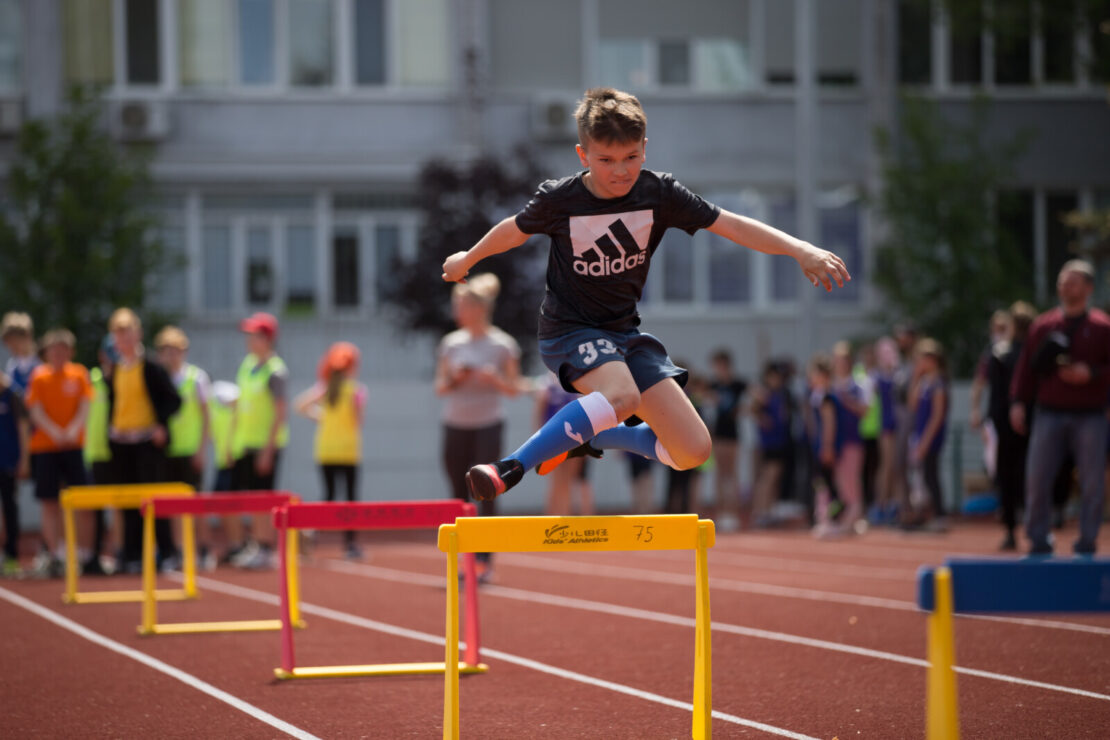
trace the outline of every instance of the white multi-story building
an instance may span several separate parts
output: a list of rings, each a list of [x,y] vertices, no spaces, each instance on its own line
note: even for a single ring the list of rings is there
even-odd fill
[[[873,136],[876,126],[897,126],[899,87],[909,86],[957,114],[980,91],[993,97],[995,133],[1034,132],[1007,196],[1016,204],[1011,224],[1035,268],[1029,289],[1045,300],[1070,238],[1057,217],[1079,206],[1110,205],[1110,113],[1105,87],[1089,79],[1082,61],[1094,38],[1083,26],[1047,27],[1030,1],[1028,32],[1002,39],[989,32],[952,33],[936,0],[167,0],[0,0],[0,130],[9,137],[18,119],[56,112],[69,82],[105,84],[111,130],[120,140],[150,142],[166,243],[185,258],[185,270],[164,280],[159,301],[182,314],[193,341],[192,358],[217,377],[230,378],[243,351],[236,321],[253,310],[269,310],[283,318],[282,352],[290,362],[295,388],[310,383],[315,360],[330,341],[348,338],[363,347],[371,390],[364,497],[435,498],[445,493],[438,462],[437,401],[430,393],[435,337],[409,337],[392,323],[379,295],[394,256],[414,254],[421,219],[414,198],[419,167],[432,157],[465,160],[482,151],[507,156],[519,142],[531,143],[552,176],[575,171],[573,105],[584,88],[605,83],[638,93],[649,117],[648,163],[723,206],[758,217],[841,253],[855,278],[848,288],[827,294],[809,289],[791,261],[733,249],[710,234],[670,234],[656,258],[642,309],[646,325],[675,355],[703,368],[713,348],[731,347],[741,372],[751,377],[768,355],[803,357],[839,338],[869,333],[882,302],[869,282],[879,225],[862,197],[881,183]],[[310,496],[317,486],[310,458],[311,425],[298,421],[281,479]],[[609,464],[599,478],[602,503],[626,501],[621,471]],[[506,444],[528,431],[530,404],[516,401]],[[538,505],[541,486],[531,481],[513,501],[529,509]],[[0,163],[9,158],[11,139],[0,140]]]

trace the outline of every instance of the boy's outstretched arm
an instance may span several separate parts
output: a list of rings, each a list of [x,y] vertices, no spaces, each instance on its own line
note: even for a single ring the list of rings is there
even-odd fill
[[[457,252],[449,256],[444,262],[442,277],[446,282],[463,282],[470,269],[484,258],[511,250],[523,244],[531,236],[521,231],[516,224],[514,215],[506,218],[496,225],[469,250]]]
[[[823,285],[828,292],[832,288],[830,277],[841,288],[851,277],[843,261],[835,254],[789,235],[757,220],[742,216],[722,209],[716,221],[708,227],[709,231],[748,248],[765,253],[791,256],[796,260],[806,276],[814,286]]]

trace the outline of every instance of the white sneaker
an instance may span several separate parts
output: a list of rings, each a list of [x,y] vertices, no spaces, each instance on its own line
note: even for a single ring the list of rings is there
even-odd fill
[[[276,553],[269,548],[256,545],[255,553],[250,559],[243,562],[239,567],[252,570],[275,570],[278,564],[278,559]]]
[[[261,549],[258,543],[252,540],[245,545],[242,549],[231,558],[231,564],[238,568],[245,568],[247,563],[256,558]]]

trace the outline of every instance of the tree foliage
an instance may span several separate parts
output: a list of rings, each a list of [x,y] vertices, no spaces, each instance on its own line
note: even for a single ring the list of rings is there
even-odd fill
[[[41,332],[53,327],[68,327],[78,336],[79,357],[91,361],[111,310],[124,304],[141,312],[148,297],[148,278],[162,266],[163,255],[151,213],[145,206],[151,193],[146,157],[139,151],[120,148],[103,127],[103,108],[94,90],[75,88],[68,94],[66,108],[53,120],[28,120],[19,132],[0,211],[0,310],[28,311]]]
[[[422,219],[417,258],[398,266],[396,283],[387,291],[387,299],[399,309],[403,325],[411,329],[441,335],[455,328],[450,308],[451,285],[441,280],[442,262],[452,253],[470,248],[499,220],[516,212],[526,203],[541,178],[536,163],[526,150],[520,149],[507,159],[486,155],[464,165],[438,160],[428,162],[422,169],[419,179],[419,203]],[[536,341],[538,308],[542,298],[545,275],[545,246],[534,239],[514,250],[488,258],[472,269],[471,275],[490,272],[498,276],[502,287],[493,318],[495,324],[516,338],[527,355]]]
[[[966,123],[946,119],[931,101],[906,97],[896,140],[889,131],[878,131],[877,142],[883,162],[884,188],[876,203],[888,232],[877,247],[875,282],[900,318],[913,321],[921,331],[943,342],[953,371],[963,374],[970,370],[985,341],[985,326],[991,311],[1020,298],[1028,299],[1031,265],[1005,229],[999,226],[996,195],[1006,184],[1011,165],[1023,147],[1023,135],[1006,142],[991,141],[985,124],[990,113],[986,101],[977,100]]]

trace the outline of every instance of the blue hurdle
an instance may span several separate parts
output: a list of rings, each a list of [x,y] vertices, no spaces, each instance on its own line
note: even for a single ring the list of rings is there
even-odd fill
[[[1077,613],[1110,612],[1110,559],[1056,560],[948,559],[942,567],[921,567],[917,577],[918,606],[930,614],[928,621],[928,660],[926,736],[928,740],[956,740],[959,736],[957,697],[956,689],[953,614],[1024,613]]]

